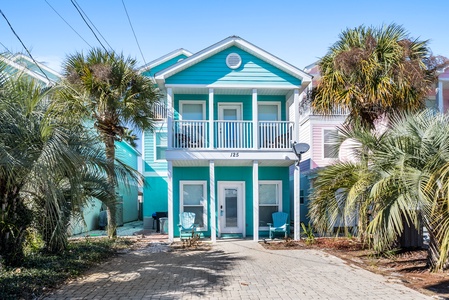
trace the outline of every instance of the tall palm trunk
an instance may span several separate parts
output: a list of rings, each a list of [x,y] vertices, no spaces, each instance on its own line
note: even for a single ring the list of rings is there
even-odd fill
[[[107,172],[108,172],[107,176],[110,187],[110,193],[114,198],[110,202],[106,203],[108,215],[107,213],[108,226],[107,229],[109,239],[110,238],[115,238],[117,235],[116,226],[117,228],[116,219],[116,213],[117,211],[115,195],[116,184],[114,171],[115,151],[114,137],[110,135],[107,135],[104,140],[105,146],[106,157],[110,165],[109,166]]]

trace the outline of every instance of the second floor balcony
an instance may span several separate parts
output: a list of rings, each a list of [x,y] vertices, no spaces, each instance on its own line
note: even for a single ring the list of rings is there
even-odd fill
[[[217,149],[221,150],[230,149],[250,149],[273,150],[283,151],[291,149],[291,142],[293,138],[294,126],[294,122],[286,121],[260,121],[256,124],[252,121],[187,121],[173,120],[172,149],[176,150],[183,149],[195,150],[208,149]]]

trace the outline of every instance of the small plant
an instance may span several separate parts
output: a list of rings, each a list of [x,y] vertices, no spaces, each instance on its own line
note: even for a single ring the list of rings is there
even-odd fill
[[[291,247],[295,246],[295,243],[290,236],[288,236],[284,238],[284,243],[285,247]]]
[[[315,238],[312,226],[309,223],[307,227],[306,227],[304,223],[301,223],[302,231],[303,229],[303,234],[306,235],[305,243],[308,245],[314,244],[315,242]]]
[[[199,246],[201,242],[200,239],[200,234],[195,234],[194,229],[192,229],[191,237],[190,237],[187,239],[182,241],[183,243],[183,248],[188,248],[195,247],[195,248]]]

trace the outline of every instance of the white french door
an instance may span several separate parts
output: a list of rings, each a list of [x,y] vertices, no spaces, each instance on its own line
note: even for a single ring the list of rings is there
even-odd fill
[[[218,122],[219,146],[221,148],[238,148],[240,140],[242,133],[242,108],[241,104],[219,103],[218,106],[218,110],[219,124]]]
[[[218,181],[218,212],[219,234],[224,233],[241,234],[245,235],[244,232],[244,182],[236,181]]]

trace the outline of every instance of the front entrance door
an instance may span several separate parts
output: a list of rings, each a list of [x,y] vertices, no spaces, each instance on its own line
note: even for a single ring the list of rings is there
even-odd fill
[[[245,237],[244,228],[244,182],[234,181],[223,181],[218,183],[218,213],[219,233],[220,237],[222,233],[241,234]]]

